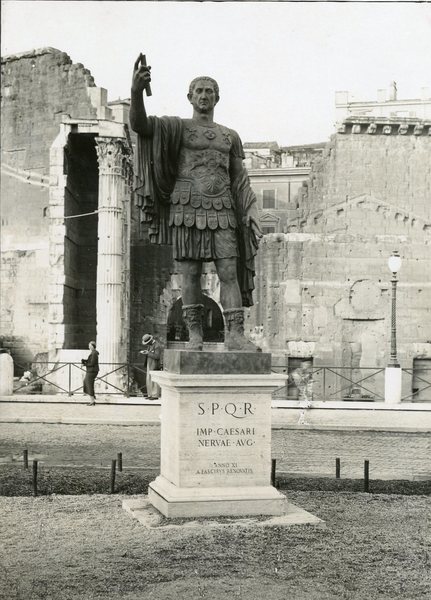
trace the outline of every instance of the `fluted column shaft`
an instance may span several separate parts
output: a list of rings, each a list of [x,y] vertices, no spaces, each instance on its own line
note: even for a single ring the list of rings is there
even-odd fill
[[[124,299],[128,296],[126,287],[128,283],[123,276],[123,271],[128,270],[125,261],[128,252],[125,239],[127,228],[125,221],[127,210],[125,205],[129,163],[128,158],[129,150],[122,138],[96,137],[99,168],[98,233],[97,296],[96,300],[97,320],[97,345],[100,356],[100,363],[118,364],[127,361],[127,333],[124,329],[125,315],[123,314],[126,309]],[[107,378],[113,385],[121,386],[121,371],[116,376]],[[106,391],[115,392],[114,388]]]

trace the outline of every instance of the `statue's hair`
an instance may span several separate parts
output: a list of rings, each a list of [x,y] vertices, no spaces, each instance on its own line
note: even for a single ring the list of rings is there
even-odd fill
[[[189,94],[192,94],[195,86],[197,82],[202,80],[211,82],[214,86],[214,89],[217,97],[219,97],[219,88],[218,84],[216,80],[208,76],[201,76],[193,79],[189,87]]]

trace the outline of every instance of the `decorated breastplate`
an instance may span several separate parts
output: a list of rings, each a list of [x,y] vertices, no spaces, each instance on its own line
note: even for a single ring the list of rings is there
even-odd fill
[[[191,120],[184,123],[183,136],[179,159],[179,165],[176,185],[171,196],[170,225],[193,227],[200,229],[235,228],[236,222],[230,189],[229,166],[229,154],[232,143],[228,129],[219,125],[208,127],[198,125]]]
[[[182,141],[179,159],[179,167],[178,174],[179,178],[193,180],[197,189],[206,194],[215,195],[219,194],[229,187],[229,154],[232,143],[228,129],[216,124],[210,127],[198,125],[190,119],[184,123]]]
[[[191,150],[183,147],[180,154],[178,177],[192,181],[194,189],[205,195],[219,195],[229,187],[230,181],[228,172],[229,164],[229,155],[222,153],[215,149]]]

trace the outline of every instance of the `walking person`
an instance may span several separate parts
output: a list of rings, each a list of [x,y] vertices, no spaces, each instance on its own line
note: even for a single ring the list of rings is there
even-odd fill
[[[159,398],[161,393],[160,387],[157,383],[153,382],[149,371],[160,370],[161,366],[162,345],[150,334],[145,334],[142,338],[142,344],[145,349],[140,351],[140,354],[144,354],[147,356],[146,379],[146,385],[148,400],[155,400]]]
[[[90,354],[87,359],[82,359],[81,362],[86,368],[86,373],[83,384],[83,388],[84,394],[90,395],[90,401],[87,406],[94,406],[96,403],[94,388],[94,382],[96,378],[99,371],[99,364],[98,360],[99,354],[96,349],[96,345],[95,341],[90,341],[88,346],[90,351]]]

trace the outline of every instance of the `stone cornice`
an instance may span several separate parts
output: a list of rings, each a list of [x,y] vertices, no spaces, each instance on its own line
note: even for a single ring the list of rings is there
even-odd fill
[[[306,175],[310,174],[311,167],[282,167],[272,168],[250,169],[246,169],[250,177],[261,177],[263,178],[276,176],[274,177],[290,176],[295,175],[299,176],[302,175]]]
[[[337,125],[337,134],[358,134],[381,135],[404,135],[427,136],[431,135],[431,121],[414,118],[380,117],[351,116],[344,119],[343,122]]]

